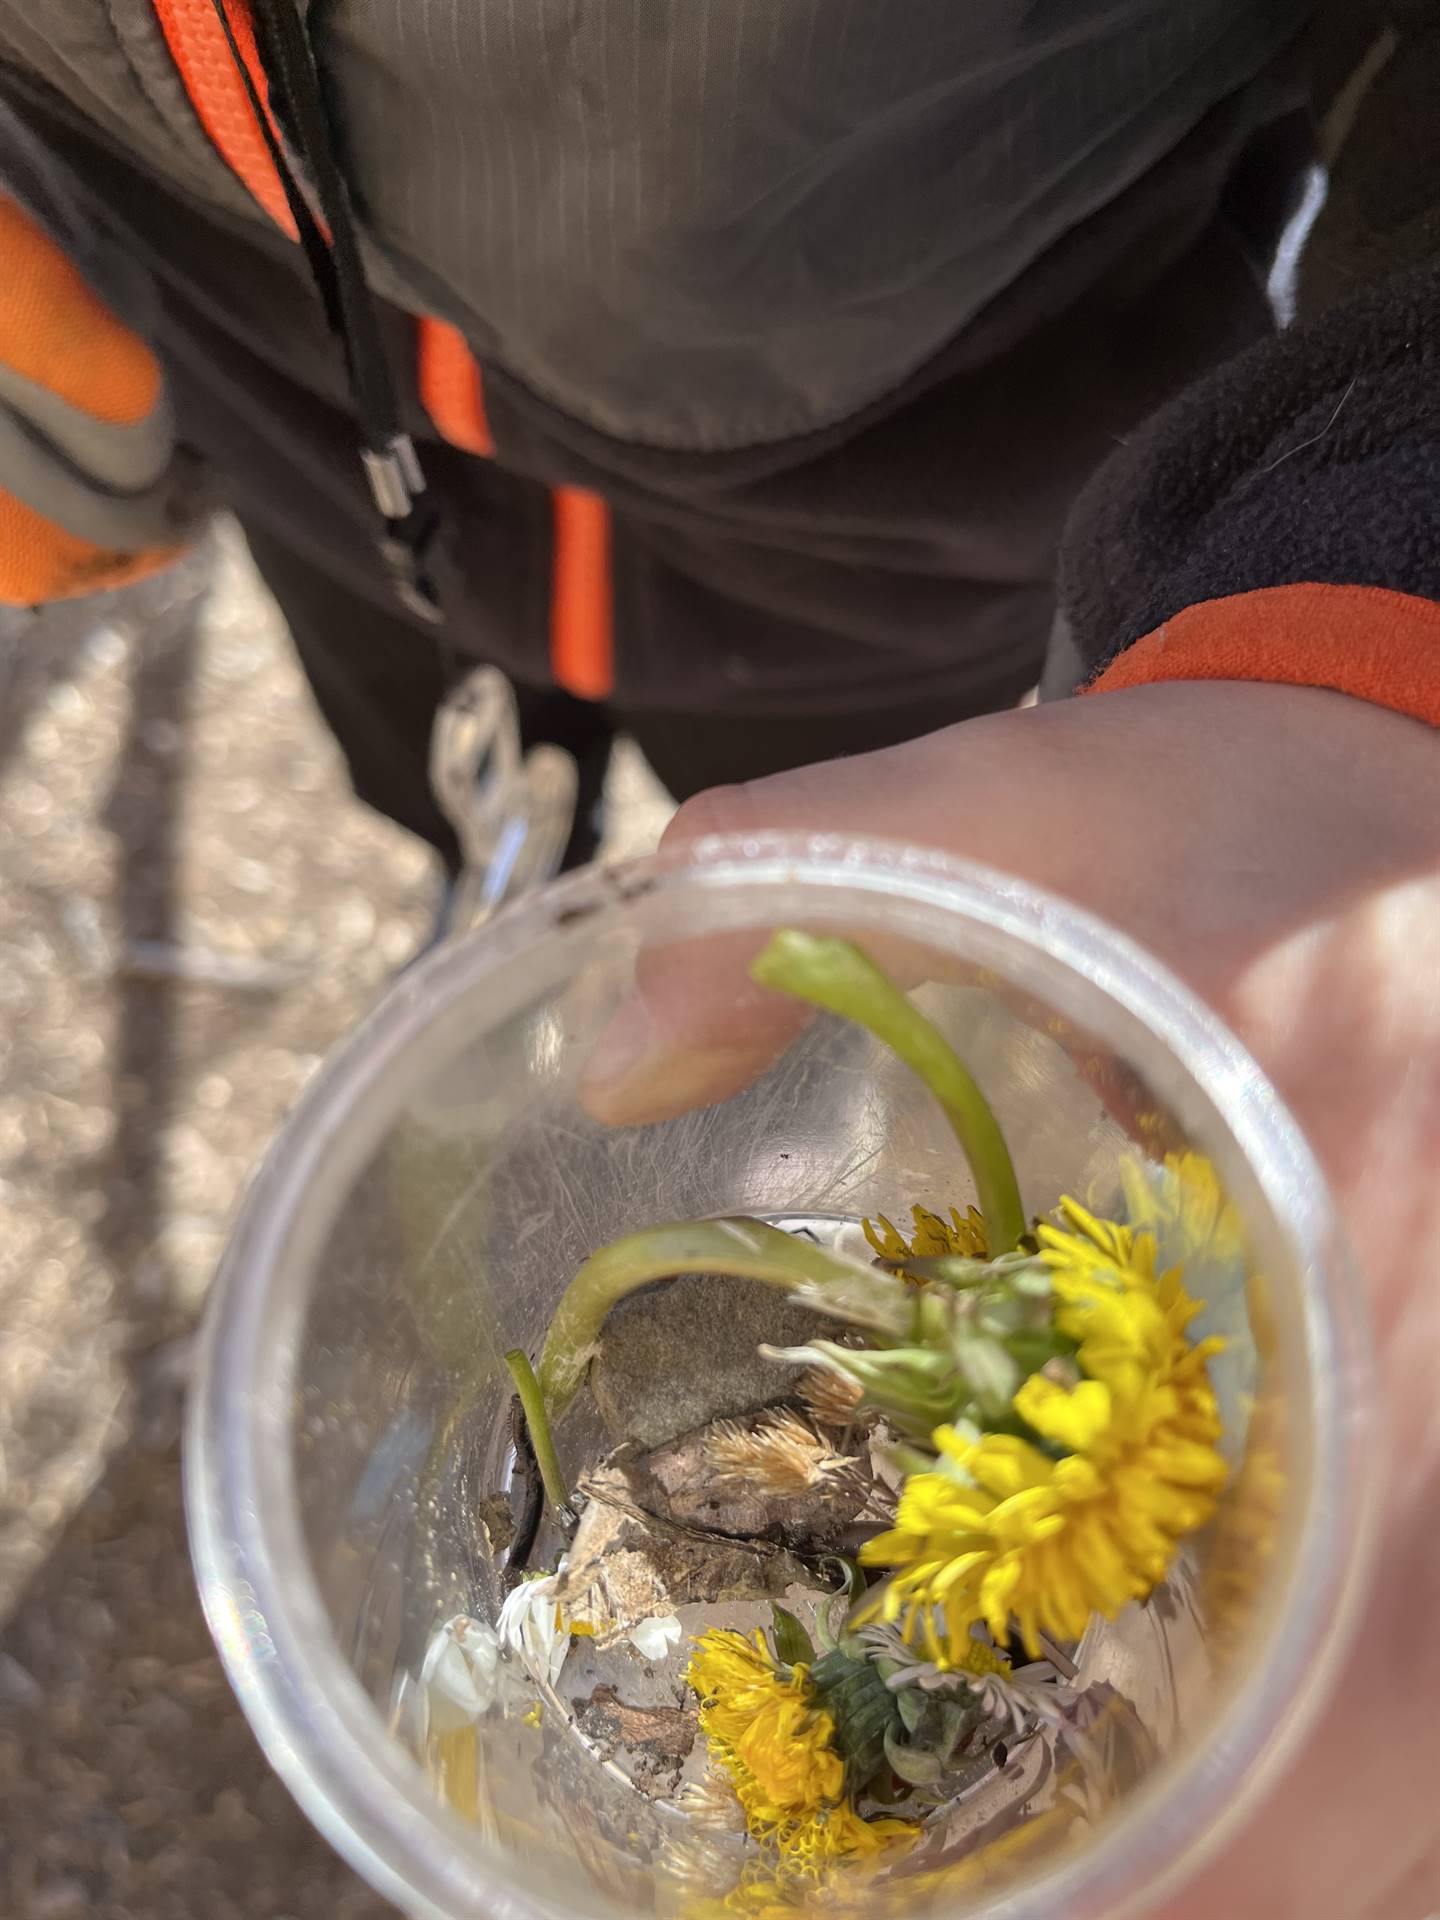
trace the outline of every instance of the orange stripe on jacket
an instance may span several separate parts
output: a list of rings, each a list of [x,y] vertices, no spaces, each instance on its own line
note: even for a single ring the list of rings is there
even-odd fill
[[[418,322],[418,384],[421,401],[433,424],[447,442],[479,457],[491,457],[495,450],[485,409],[481,371],[462,333],[450,324],[431,317],[422,317]]]
[[[212,0],[154,0],[156,17],[187,94],[203,128],[228,165],[275,224],[293,240],[298,235],[282,185]],[[248,6],[241,0],[226,0],[226,13],[237,46],[262,104],[267,96]]]
[[[551,613],[551,668],[558,685],[579,698],[595,701],[607,698],[614,685],[610,511],[602,497],[583,489],[562,486],[553,493],[553,567]]]
[[[160,399],[163,381],[160,365],[145,341],[125,327],[97,297],[80,273],[50,237],[16,201],[0,193],[0,258],[5,264],[0,287],[0,358],[7,367],[107,426],[132,426],[150,414]]]
[[[1182,611],[1124,652],[1084,690],[1093,693],[1178,680],[1248,680],[1308,686],[1339,691],[1440,727],[1440,603],[1383,588],[1305,583],[1257,590],[1198,603]]]
[[[152,549],[136,553],[100,548],[48,520],[11,493],[0,488],[0,605],[26,608],[128,585],[161,570],[178,558],[183,548]]]

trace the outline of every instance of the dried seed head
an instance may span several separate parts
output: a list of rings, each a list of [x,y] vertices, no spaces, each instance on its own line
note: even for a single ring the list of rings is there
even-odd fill
[[[853,1424],[864,1392],[858,1382],[828,1367],[811,1366],[802,1373],[796,1383],[796,1390],[812,1419],[821,1427],[841,1428]]]
[[[826,1440],[794,1412],[782,1409],[749,1428],[732,1421],[717,1423],[706,1446],[720,1479],[754,1486],[781,1497],[803,1494],[856,1471],[856,1463],[851,1456],[835,1452]]]

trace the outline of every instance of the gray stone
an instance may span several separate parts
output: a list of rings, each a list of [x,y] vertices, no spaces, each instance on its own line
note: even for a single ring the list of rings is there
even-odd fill
[[[797,1346],[821,1335],[834,1337],[835,1324],[791,1303],[784,1293],[756,1282],[712,1274],[685,1275],[628,1297],[607,1318],[590,1376],[591,1391],[611,1439],[651,1450],[718,1417],[747,1414],[785,1397],[801,1370],[761,1358],[758,1345]]]

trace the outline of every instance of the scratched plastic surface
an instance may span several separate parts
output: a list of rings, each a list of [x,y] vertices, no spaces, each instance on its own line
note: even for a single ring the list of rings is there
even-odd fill
[[[959,1048],[996,1104],[1033,1210],[1071,1192],[1103,1208],[1115,1202],[1120,1157],[1191,1145],[1212,1158],[1245,1223],[1251,1272],[1264,1273],[1265,1311],[1258,1350],[1242,1275],[1218,1290],[1211,1316],[1231,1339],[1218,1379],[1236,1471],[1219,1518],[1158,1603],[1090,1636],[1081,1664],[1131,1702],[1133,1727],[1062,1851],[1010,1840],[952,1871],[950,1855],[868,1890],[867,1912],[1034,1912],[1109,1912],[1202,1842],[1229,1799],[1203,1761],[1221,1743],[1236,1768],[1278,1753],[1277,1732],[1337,1627],[1346,1572],[1334,1544],[1354,1473],[1337,1432],[1361,1401],[1356,1344],[1332,1293],[1344,1269],[1323,1187],[1277,1101],[1232,1042],[1139,957],[1049,901],[934,859],[837,845],[757,842],[712,849],[695,875],[665,863],[580,879],[519,909],[410,977],[319,1080],[256,1184],[223,1276],[192,1433],[190,1496],[201,1588],[256,1731],[314,1818],[380,1888],[416,1914],[632,1914],[678,1910],[666,1863],[678,1834],[674,1812],[633,1792],[551,1716],[537,1728],[480,1724],[461,1806],[443,1806],[422,1764],[412,1685],[435,1628],[457,1612],[492,1618],[501,1591],[475,1511],[505,1473],[508,1347],[535,1348],[561,1289],[589,1251],[639,1224],[723,1212],[859,1214],[974,1197],[952,1137],[929,1096],[862,1033],[822,1019],[761,1079],[733,1100],[652,1128],[611,1130],[589,1119],[575,1097],[579,1070],[628,984],[642,943],[793,923],[905,938],[927,957],[921,1002]],[[582,1408],[561,1436],[572,1471],[598,1450]],[[971,1823],[978,1831],[1016,1801],[1008,1789]]]

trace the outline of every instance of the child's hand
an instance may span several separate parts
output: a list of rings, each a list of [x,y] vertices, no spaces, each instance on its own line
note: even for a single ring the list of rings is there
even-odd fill
[[[941,848],[1013,873],[1078,901],[1145,944],[1225,1017],[1262,1063],[1302,1123],[1334,1186],[1369,1290],[1381,1353],[1389,1454],[1384,1536],[1375,1593],[1335,1701],[1290,1775],[1223,1858],[1165,1912],[1174,1916],[1420,1920],[1440,1907],[1440,1227],[1440,737],[1418,723],[1334,693],[1218,683],[1155,686],[970,722],[902,747],[705,795],[681,810],[666,837],[669,846],[714,832],[781,827],[864,833]],[[795,1012],[749,986],[742,952],[717,942],[698,960],[692,943],[681,967],[643,959],[628,1028],[593,1060],[585,1097],[599,1117],[628,1124],[728,1096],[768,1062],[794,1031]]]

